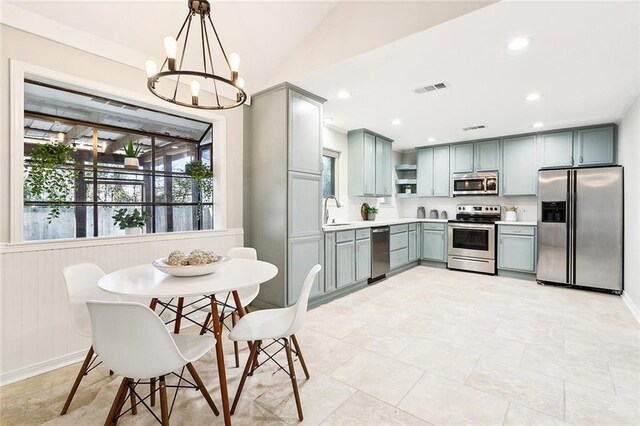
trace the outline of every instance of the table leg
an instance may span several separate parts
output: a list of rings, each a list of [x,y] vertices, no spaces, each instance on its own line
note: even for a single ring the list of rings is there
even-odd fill
[[[227,385],[222,339],[223,339],[219,313],[216,299],[213,294],[211,297],[211,308],[214,333],[216,340],[216,350],[217,364],[220,386],[223,413],[225,425],[231,425],[230,410]]]
[[[158,302],[158,300],[157,298],[153,298],[150,303],[150,309],[155,312],[156,307]]]
[[[245,309],[242,305],[240,297],[237,291],[234,290],[232,293],[234,299],[235,305],[237,309],[238,315],[241,319],[246,313]],[[254,343],[249,341],[247,342],[249,350],[251,351]]]
[[[183,309],[184,299],[183,297],[179,297],[178,300],[176,318],[174,326],[174,334],[178,334],[180,333],[180,329],[182,314]]]

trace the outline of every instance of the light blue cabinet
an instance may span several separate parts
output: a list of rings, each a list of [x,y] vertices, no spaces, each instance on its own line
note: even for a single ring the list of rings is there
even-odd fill
[[[417,237],[418,233],[415,227],[414,223],[414,229],[410,229],[408,232],[408,262],[415,262],[418,258],[418,253],[417,249],[418,245],[418,239]]]
[[[419,148],[417,154],[417,193],[419,197],[442,196],[449,196],[450,192],[449,153],[449,146],[440,146],[432,148]]]
[[[294,238],[318,235],[322,227],[322,202],[321,193],[322,177],[318,175],[294,172],[289,172],[289,212],[288,216],[289,222],[289,237]]]
[[[475,143],[475,171],[479,172],[484,171],[497,171],[500,167],[500,140],[496,139],[497,140],[492,140],[480,141]]]
[[[530,273],[535,273],[536,269],[536,227],[515,226],[507,225],[499,225],[498,248],[498,269]]]
[[[289,158],[289,170],[293,171],[316,174],[320,174],[322,165],[322,126],[321,122],[322,112],[322,103],[294,91],[290,91],[289,94]]]
[[[575,161],[577,161],[577,166],[589,166],[614,164],[615,160],[615,130],[613,126],[606,126],[606,127],[582,129],[576,131]]]
[[[451,173],[469,173],[474,171],[474,143],[465,143],[463,144],[457,144],[451,145]]]
[[[371,274],[371,241],[368,237],[367,239],[357,240],[355,244],[356,244],[355,260],[355,281],[362,281],[370,278]]]
[[[503,140],[502,188],[502,196],[536,195],[537,170],[536,155],[536,136],[529,136],[509,138]]]
[[[324,264],[323,268],[324,278],[324,288],[325,292],[330,292],[336,289],[336,255],[335,246],[336,240],[334,231],[329,233],[325,233],[324,242]]]
[[[557,132],[538,135],[538,150],[540,154],[541,168],[565,167],[572,167],[574,162],[574,156],[573,152],[574,144],[573,140],[574,136],[574,131]]]
[[[431,223],[427,222],[422,224],[422,232],[420,244],[421,246],[421,259],[442,262],[446,262],[446,249],[447,245],[446,224],[444,223]]]
[[[322,235],[308,237],[289,239],[288,261],[288,275],[290,284],[288,287],[288,304],[291,305],[297,302],[301,290],[305,279],[310,269],[317,264],[322,264],[323,258],[323,244],[324,240]],[[325,292],[321,277],[324,275],[319,274],[316,278],[310,294],[311,297],[317,296]]]
[[[349,196],[390,196],[392,192],[392,140],[365,129],[359,129],[348,132],[348,178]]]
[[[433,195],[433,180],[434,176],[433,165],[433,148],[421,148],[417,150],[417,193],[419,197],[429,197]]]
[[[336,244],[336,287],[339,288],[349,285],[355,282],[355,241],[350,241]]]

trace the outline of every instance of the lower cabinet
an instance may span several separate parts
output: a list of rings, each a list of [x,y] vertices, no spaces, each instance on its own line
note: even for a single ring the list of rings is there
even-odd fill
[[[324,279],[324,292],[330,292],[336,289],[336,262],[335,241],[336,241],[334,231],[329,233],[325,233],[324,246],[324,263],[323,267]]]
[[[390,226],[390,270],[392,270],[405,265],[409,262],[408,247],[409,244],[408,237],[409,224],[402,224],[400,225],[394,225]]]
[[[355,282],[355,244],[354,240],[349,242],[344,242],[336,244],[336,287],[339,288],[351,284]]]
[[[536,227],[530,226],[521,226],[499,225],[498,248],[498,269],[507,270],[530,273],[536,273],[536,253],[537,249],[536,242]]]
[[[298,300],[304,281],[310,269],[317,264],[322,264],[323,260],[323,235],[308,237],[289,239],[288,283],[288,304],[292,305]],[[322,275],[319,275],[316,279],[310,294],[311,297],[318,296],[324,292],[324,287],[322,284]]]
[[[334,241],[335,265],[335,274],[334,278],[335,286],[331,288],[332,290],[347,286],[354,283],[366,280],[371,277],[371,241],[368,227],[366,230],[362,229],[336,232]],[[324,243],[328,244],[327,239]]]
[[[417,236],[418,234],[415,228],[416,223],[411,225],[414,225],[414,229],[410,229],[408,233],[408,262],[415,262],[418,258],[418,240]]]
[[[446,262],[447,258],[447,248],[446,223],[423,223],[422,226],[421,251],[421,259],[442,262]]]
[[[356,281],[362,281],[367,279],[371,277],[371,241],[368,237],[367,239],[357,240],[355,244],[356,244],[355,262],[355,271]]]

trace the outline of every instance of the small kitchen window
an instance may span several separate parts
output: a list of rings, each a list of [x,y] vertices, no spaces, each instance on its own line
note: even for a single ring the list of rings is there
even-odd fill
[[[339,153],[325,149],[323,153],[322,174],[322,197],[325,198],[332,195],[337,197],[337,189],[338,185],[337,180],[337,173]]]

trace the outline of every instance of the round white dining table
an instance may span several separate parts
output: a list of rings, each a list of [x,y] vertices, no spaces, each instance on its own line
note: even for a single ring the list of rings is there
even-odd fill
[[[211,301],[211,316],[213,323],[213,329],[216,340],[216,354],[222,404],[225,425],[231,425],[231,420],[222,342],[222,328],[219,316],[218,306],[215,295],[232,292],[239,317],[246,315],[237,291],[249,287],[261,284],[275,277],[278,272],[278,267],[267,262],[255,260],[234,258],[226,262],[211,274],[193,277],[177,277],[169,275],[158,270],[150,264],[141,265],[117,270],[102,277],[98,283],[99,287],[108,292],[124,296],[151,298],[151,309],[155,310],[156,304],[163,304],[158,299],[179,299],[174,332],[179,333],[183,302],[185,297],[209,297]]]

